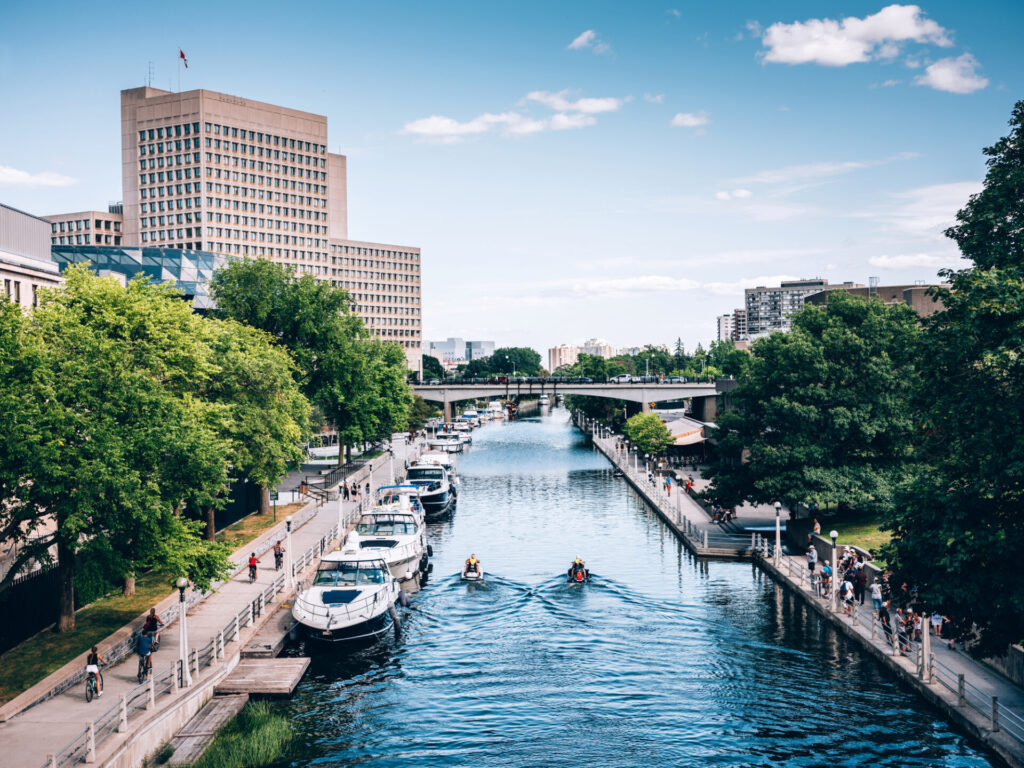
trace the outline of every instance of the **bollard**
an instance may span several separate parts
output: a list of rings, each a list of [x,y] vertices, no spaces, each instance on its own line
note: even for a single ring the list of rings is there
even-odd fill
[[[957,706],[963,706],[966,704],[965,693],[965,675],[961,673],[958,674],[957,687]]]
[[[96,748],[94,724],[90,721],[87,725],[88,734],[87,739],[87,747],[83,762],[90,763],[96,762]]]
[[[706,550],[708,547],[708,533],[706,529],[703,533],[703,546]]]
[[[119,708],[119,722],[116,731],[119,733],[124,733],[128,730],[127,707],[126,697],[123,693],[120,697]]]
[[[992,731],[997,733],[1000,729],[998,711],[998,696],[993,696],[991,700],[991,711]]]
[[[155,685],[153,677],[150,675],[148,682],[147,700],[146,709],[151,710],[155,708]]]

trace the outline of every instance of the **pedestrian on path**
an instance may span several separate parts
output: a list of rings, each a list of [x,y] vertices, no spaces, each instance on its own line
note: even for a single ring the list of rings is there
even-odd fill
[[[343,484],[342,488],[343,500],[348,501],[350,500],[350,490],[346,480]]]
[[[818,557],[817,550],[813,546],[808,549],[806,556],[808,568],[813,580],[815,570]]]
[[[880,583],[876,581],[870,585],[870,592],[873,603],[873,608],[876,612],[880,612],[883,606],[882,599],[882,592]]]
[[[854,592],[854,597],[862,606],[865,601],[865,592],[867,584],[867,575],[863,567],[855,567],[854,582],[853,580]]]
[[[943,615],[937,611],[932,613],[930,621],[932,633],[937,637],[941,637],[941,633],[944,620]]]

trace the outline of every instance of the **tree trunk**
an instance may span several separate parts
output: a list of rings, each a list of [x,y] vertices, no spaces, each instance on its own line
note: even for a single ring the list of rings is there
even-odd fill
[[[341,466],[345,464],[345,453],[346,447],[345,443],[339,440],[339,453],[338,466]]]
[[[208,541],[216,541],[215,518],[215,509],[211,506],[206,508],[206,527],[205,536]]]
[[[261,495],[260,493],[259,514],[266,514],[271,511],[270,490],[269,486],[260,486]]]
[[[74,554],[64,542],[58,542],[58,566],[60,575],[58,603],[59,605],[58,632],[70,632],[75,630],[74,578],[75,565]]]
[[[123,596],[134,596],[136,593],[136,582],[135,573],[124,575],[123,592]]]

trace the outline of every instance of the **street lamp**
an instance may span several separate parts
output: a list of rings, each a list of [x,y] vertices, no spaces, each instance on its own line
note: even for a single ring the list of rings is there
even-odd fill
[[[179,591],[179,651],[183,672],[183,683],[185,687],[192,686],[192,681],[189,666],[188,652],[187,619],[187,614],[185,602],[185,590],[188,586],[189,582],[186,577],[182,576],[176,580],[176,586]]]
[[[395,484],[394,457],[394,453],[393,448],[389,445],[388,453],[389,455],[389,468],[390,486]]]
[[[505,356],[506,362],[511,362],[512,368],[513,378],[515,378],[516,374],[515,363],[514,361],[510,361],[510,357],[507,355]]]
[[[837,565],[837,544],[838,532],[832,529],[829,534],[832,542],[832,569],[830,605],[833,612],[837,611],[838,582]]]
[[[773,561],[777,569],[780,566],[781,552],[781,537],[780,516],[782,504],[777,500],[774,505],[776,515],[775,522],[775,551]]]
[[[285,551],[287,560],[287,571],[288,583],[290,587],[294,587],[294,581],[292,569],[292,542],[291,538],[292,526],[292,515],[286,516],[286,547]]]

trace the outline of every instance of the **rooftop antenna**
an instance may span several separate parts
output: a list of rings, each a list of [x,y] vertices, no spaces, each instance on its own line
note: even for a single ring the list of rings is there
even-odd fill
[[[151,87],[154,74],[154,63],[151,59],[148,63],[146,83],[147,87]]]

